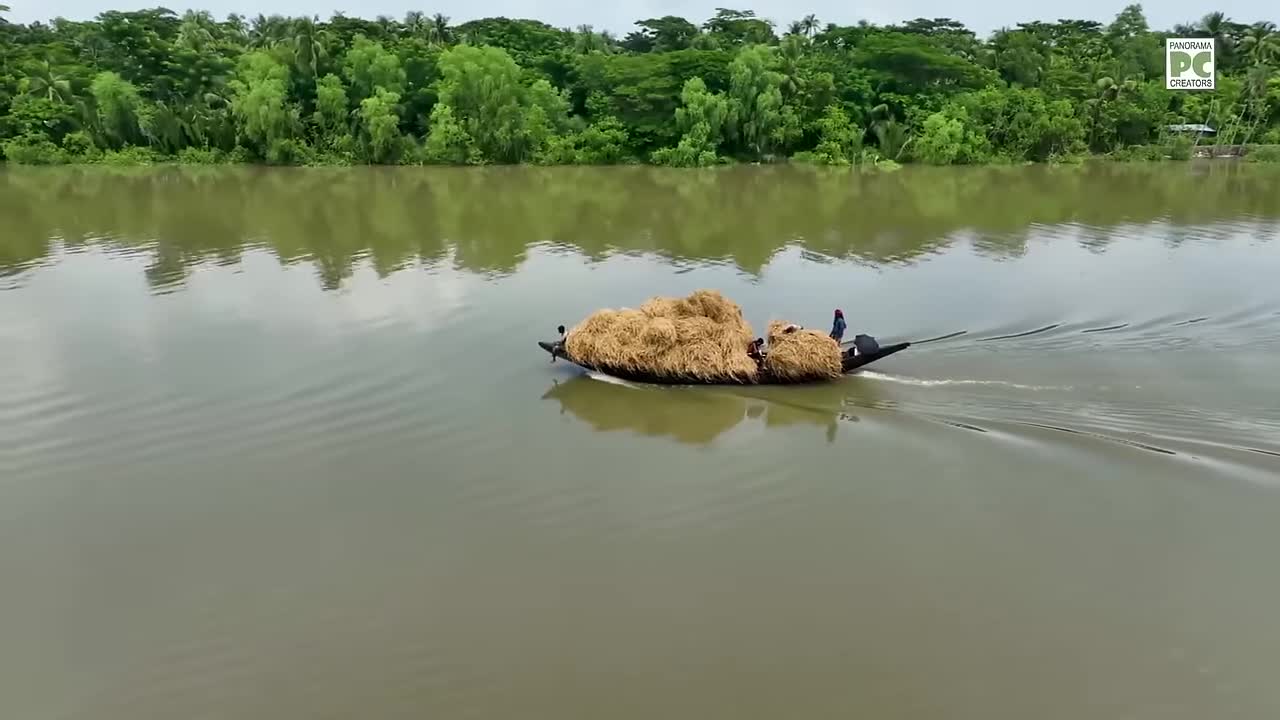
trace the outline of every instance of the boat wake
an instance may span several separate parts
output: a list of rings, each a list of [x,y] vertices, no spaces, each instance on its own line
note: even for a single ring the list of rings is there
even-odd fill
[[[1075,388],[1071,386],[1030,385],[998,380],[954,379],[950,378],[942,379],[926,379],[886,374],[873,371],[864,371],[859,373],[859,377],[921,387],[956,386],[997,386],[1020,390],[1035,391],[1069,391]]]
[[[584,375],[591,379],[628,388],[639,389],[643,389],[643,385],[624,380],[607,374],[593,371],[588,371]]]

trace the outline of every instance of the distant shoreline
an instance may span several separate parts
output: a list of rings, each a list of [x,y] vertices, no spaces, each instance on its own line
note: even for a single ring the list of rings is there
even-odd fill
[[[304,163],[273,163],[236,159],[229,156],[202,155],[195,159],[185,159],[179,156],[162,156],[146,152],[126,151],[100,154],[96,157],[56,158],[46,162],[26,163],[0,160],[0,167],[160,167],[171,166],[192,167],[323,168],[394,167],[452,168],[483,167],[574,167],[578,168],[633,167],[663,168],[667,166],[649,162],[592,163],[493,163],[463,164],[406,162],[396,163],[361,163],[322,159]],[[1132,146],[1116,153],[1083,155],[1041,162],[1001,160],[949,165],[948,167],[1007,167],[1025,165],[1063,166],[1085,163],[1172,163],[1211,160],[1232,160],[1250,163],[1280,163],[1280,145],[1221,146],[1215,155],[1215,146],[1201,146],[1185,156],[1172,155],[1166,146]],[[899,163],[888,159],[857,163],[831,164],[808,162],[803,159],[786,158],[769,162],[748,162],[727,160],[700,168],[707,169],[719,167],[771,167],[800,166],[868,172],[892,171],[902,167],[944,167],[927,163],[915,162]]]

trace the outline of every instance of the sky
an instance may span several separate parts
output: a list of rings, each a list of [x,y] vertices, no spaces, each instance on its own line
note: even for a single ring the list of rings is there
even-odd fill
[[[853,4],[842,0],[807,0],[802,4],[793,4],[787,0],[759,0],[737,3],[727,0],[633,0],[629,2],[605,2],[582,0],[549,0],[539,3],[516,0],[434,0],[429,4],[404,0],[169,0],[0,0],[11,7],[9,21],[24,23],[61,17],[84,21],[107,9],[126,10],[163,6],[180,13],[188,9],[205,9],[220,19],[233,12],[250,17],[258,14],[319,15],[323,20],[338,10],[349,16],[372,18],[382,14],[401,19],[408,10],[445,14],[455,24],[482,17],[500,16],[537,19],[557,27],[576,27],[584,23],[622,36],[633,29],[635,20],[674,14],[699,24],[713,15],[717,6],[754,10],[761,17],[774,20],[781,30],[792,20],[812,12],[824,23],[854,24],[862,18],[877,24],[888,24],[918,17],[952,17],[983,36],[1001,27],[1036,20],[1049,21],[1064,18],[1110,21],[1129,0],[1086,0],[1032,3],[991,0],[981,3],[958,3],[953,0],[861,0]],[[1280,22],[1280,7],[1271,0],[1162,0],[1143,4],[1153,29],[1169,29],[1176,23],[1191,22],[1211,11],[1223,11],[1233,20],[1247,22],[1264,19]]]

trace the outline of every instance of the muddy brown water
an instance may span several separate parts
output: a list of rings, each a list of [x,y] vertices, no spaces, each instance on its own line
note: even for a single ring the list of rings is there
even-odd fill
[[[637,718],[1255,719],[1280,717],[1280,374],[1280,171],[1243,163],[904,170],[875,176],[767,167],[683,172],[648,169],[0,169],[0,714],[25,720],[191,718]],[[840,306],[854,331],[918,344],[837,384],[799,388],[650,388],[584,375],[535,346],[592,310],[713,286],[740,302],[756,328],[777,317],[822,328]]]

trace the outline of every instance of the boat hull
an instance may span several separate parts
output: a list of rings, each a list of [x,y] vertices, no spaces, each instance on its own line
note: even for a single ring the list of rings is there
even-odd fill
[[[754,383],[725,381],[710,383],[691,382],[687,380],[666,378],[650,374],[630,371],[599,368],[573,359],[566,353],[562,341],[538,341],[538,345],[555,359],[563,359],[588,371],[599,372],[624,380],[648,384],[677,385],[705,384],[710,385],[743,385],[748,384],[775,385],[815,384],[827,381],[820,380],[806,381],[783,380],[766,374]],[[842,358],[842,374],[850,374],[871,363],[909,348],[912,343],[904,342],[880,347],[876,352],[854,355],[851,348],[844,351]]]

